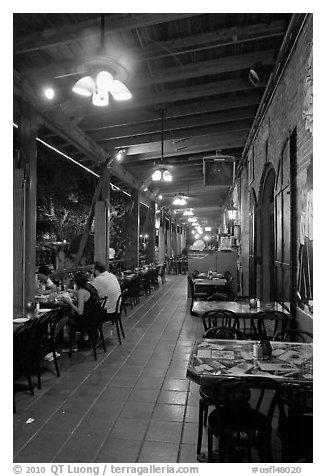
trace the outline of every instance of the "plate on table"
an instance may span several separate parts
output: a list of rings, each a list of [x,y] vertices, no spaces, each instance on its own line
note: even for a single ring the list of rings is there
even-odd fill
[[[13,319],[13,322],[16,323],[24,323],[30,320],[31,319],[27,318],[21,317],[23,318],[17,318]]]
[[[43,308],[38,310],[38,314],[42,314],[47,313],[53,310],[54,309]]]

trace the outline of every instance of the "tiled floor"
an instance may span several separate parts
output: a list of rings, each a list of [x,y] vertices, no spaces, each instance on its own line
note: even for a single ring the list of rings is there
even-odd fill
[[[50,363],[43,377],[43,390],[35,390],[35,397],[23,392],[16,393],[17,412],[14,416],[14,462],[136,462],[195,463],[198,413],[198,386],[186,378],[187,361],[195,338],[202,335],[202,321],[189,315],[189,303],[186,297],[187,284],[185,275],[167,276],[167,282],[147,298],[141,297],[141,303],[123,318],[126,337],[120,347],[111,324],[106,325],[107,354],[99,347],[97,362],[89,350],[73,354],[71,361],[65,353],[60,358],[61,378],[56,378]],[[204,433],[203,451],[206,447],[206,433]],[[28,418],[35,419],[31,424],[25,423]]]

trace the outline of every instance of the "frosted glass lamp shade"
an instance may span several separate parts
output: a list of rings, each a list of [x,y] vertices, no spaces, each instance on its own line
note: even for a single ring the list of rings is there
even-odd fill
[[[102,71],[98,73],[96,80],[96,85],[98,90],[108,92],[113,88],[113,78],[111,74],[106,71]]]
[[[131,98],[132,96],[129,90],[121,81],[117,80],[113,80],[113,83],[110,92],[115,100],[120,101],[127,100]]]
[[[170,182],[172,181],[172,177],[171,173],[167,170],[164,170],[162,176],[164,182]]]
[[[91,76],[84,76],[74,84],[72,90],[77,94],[85,96],[90,96],[92,95],[95,88],[96,87],[95,82]]]

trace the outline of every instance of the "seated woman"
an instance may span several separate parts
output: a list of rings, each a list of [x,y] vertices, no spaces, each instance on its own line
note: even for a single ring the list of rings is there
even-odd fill
[[[73,339],[77,330],[80,330],[93,324],[95,320],[99,319],[99,309],[97,306],[97,302],[99,298],[98,292],[92,284],[88,282],[87,274],[83,272],[77,272],[74,278],[77,289],[77,305],[75,305],[70,297],[65,297],[63,298],[70,306],[73,311],[73,315],[70,316],[68,320],[67,325],[72,333]],[[73,350],[77,350],[76,346],[74,346]]]
[[[36,276],[36,293],[42,295],[47,295],[57,291],[57,287],[52,281],[50,278],[51,273],[51,269],[47,266],[45,265],[41,265],[38,270],[38,272]]]

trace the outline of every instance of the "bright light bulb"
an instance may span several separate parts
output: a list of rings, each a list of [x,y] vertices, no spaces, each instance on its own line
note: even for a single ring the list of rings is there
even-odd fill
[[[54,98],[55,94],[54,90],[52,88],[48,88],[44,90],[44,94],[47,99],[52,100]]]
[[[158,197],[159,200],[162,200],[163,196],[160,194]]]
[[[91,76],[84,76],[74,84],[72,90],[77,94],[85,96],[91,96],[95,90],[96,86],[95,82]]]
[[[113,83],[111,88],[110,91],[114,99],[118,101],[131,99],[132,96],[130,91],[129,90],[121,81],[117,80],[113,80]]]
[[[108,72],[106,71],[102,71],[98,73],[96,80],[97,89],[102,91],[109,92],[110,92],[113,87],[113,79],[112,75]]]
[[[152,175],[152,180],[155,181],[160,181],[162,176],[161,171],[159,170],[155,170],[153,174]]]
[[[163,177],[163,181],[167,182],[171,182],[172,181],[172,177],[171,173],[167,170],[164,170],[162,177]]]
[[[110,105],[109,104],[109,94],[105,91],[95,90],[92,97],[92,101],[93,105],[102,107]]]

